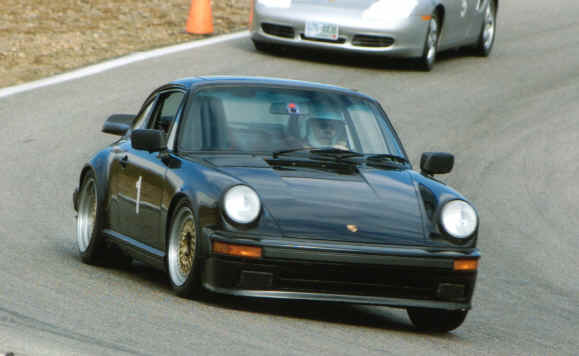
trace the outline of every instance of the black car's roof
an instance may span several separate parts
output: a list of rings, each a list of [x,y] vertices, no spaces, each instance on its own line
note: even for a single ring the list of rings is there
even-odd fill
[[[201,76],[197,77],[193,77],[176,80],[168,84],[179,85],[188,89],[201,84],[209,83],[222,84],[243,84],[283,86],[322,90],[329,90],[343,93],[344,94],[361,96],[371,100],[376,100],[369,96],[350,89],[332,85],[319,83],[295,80],[277,78],[263,77],[235,76]]]

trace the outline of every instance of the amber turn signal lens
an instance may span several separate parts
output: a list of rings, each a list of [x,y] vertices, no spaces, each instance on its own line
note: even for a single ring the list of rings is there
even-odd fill
[[[455,260],[454,263],[454,270],[457,271],[473,271],[477,270],[478,266],[478,260],[472,259],[467,259],[463,260]]]
[[[428,21],[433,17],[430,15],[423,15],[425,16],[421,16],[421,19],[424,21]]]
[[[214,241],[212,247],[213,253],[235,256],[249,258],[262,258],[262,250],[260,247],[256,247],[243,245],[237,245]]]

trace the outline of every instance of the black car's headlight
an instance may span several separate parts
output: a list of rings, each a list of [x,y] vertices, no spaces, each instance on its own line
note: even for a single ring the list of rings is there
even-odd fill
[[[261,203],[258,195],[253,189],[245,185],[236,185],[231,188],[224,194],[223,201],[223,208],[225,213],[229,219],[238,224],[249,224],[257,219],[261,210]]]
[[[474,208],[468,203],[462,200],[451,200],[444,205],[441,211],[440,220],[442,227],[449,236],[458,239],[465,239],[471,236],[476,230],[478,226],[478,217]]]

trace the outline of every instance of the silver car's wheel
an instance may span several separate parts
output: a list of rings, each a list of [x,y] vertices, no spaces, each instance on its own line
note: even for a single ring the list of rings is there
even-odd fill
[[[496,32],[496,16],[495,1],[489,1],[486,9],[484,15],[483,25],[481,31],[480,37],[478,42],[477,49],[478,53],[482,56],[487,56],[491,53],[495,38]]]
[[[94,175],[91,170],[85,177],[81,186],[78,199],[78,210],[75,229],[77,246],[83,261],[90,264],[95,263],[97,258],[101,256],[104,248],[103,247],[99,221],[100,217],[100,211],[98,197],[98,189]]]
[[[183,296],[188,296],[194,293],[199,287],[198,270],[198,239],[197,228],[192,210],[187,202],[183,201],[177,207],[172,217],[168,243],[167,260],[168,270],[171,283],[178,295]]]
[[[439,37],[440,31],[440,27],[438,18],[435,13],[431,18],[428,24],[428,28],[425,41],[423,55],[420,60],[420,64],[423,69],[430,71],[433,67],[436,60],[438,49]]]

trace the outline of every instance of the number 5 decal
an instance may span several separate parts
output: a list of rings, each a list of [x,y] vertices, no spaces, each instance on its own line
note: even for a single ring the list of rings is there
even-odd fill
[[[137,194],[136,203],[136,212],[137,216],[139,214],[140,200],[141,191],[142,183],[142,176],[140,176],[136,183]]]

